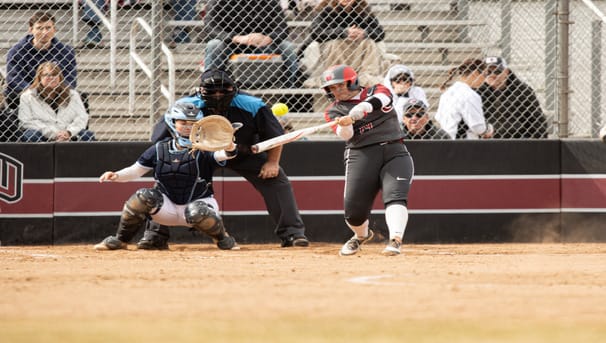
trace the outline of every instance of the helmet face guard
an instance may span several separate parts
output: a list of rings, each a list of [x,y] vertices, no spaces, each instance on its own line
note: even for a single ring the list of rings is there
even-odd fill
[[[176,128],[175,120],[197,121],[203,118],[203,114],[199,108],[192,103],[186,102],[177,102],[167,112],[164,117],[166,123],[174,139],[176,139],[179,145],[185,147],[191,147],[191,142],[188,137],[184,137],[180,135]]]
[[[211,69],[206,71],[202,74],[200,88],[200,96],[205,102],[205,107],[213,114],[224,115],[224,112],[227,110],[238,90],[236,85],[227,72],[219,69]]]
[[[322,73],[321,79],[322,83],[321,88],[323,88],[327,96],[332,97],[332,93],[330,91],[328,87],[332,85],[343,83],[347,83],[348,90],[352,91],[357,90],[360,88],[356,71],[351,67],[347,65],[337,65],[330,67]]]

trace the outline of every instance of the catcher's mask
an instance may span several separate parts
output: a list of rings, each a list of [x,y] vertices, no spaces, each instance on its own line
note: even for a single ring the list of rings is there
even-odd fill
[[[348,90],[352,91],[360,89],[358,78],[356,71],[351,67],[347,65],[335,65],[327,69],[322,73],[321,78],[322,83],[321,88],[323,88],[325,92],[328,97],[332,98],[332,94],[327,86],[329,86],[341,83],[346,83]]]
[[[203,118],[203,114],[199,108],[192,103],[188,102],[177,102],[167,112],[164,117],[166,123],[170,130],[171,134],[177,141],[180,146],[187,147],[191,147],[191,141],[189,140],[189,136],[185,137],[182,136],[177,132],[175,122],[177,120],[197,121]]]
[[[211,114],[225,115],[225,111],[227,110],[238,90],[235,82],[231,78],[228,73],[220,69],[210,69],[201,74],[200,95],[205,102],[205,107],[208,108]]]

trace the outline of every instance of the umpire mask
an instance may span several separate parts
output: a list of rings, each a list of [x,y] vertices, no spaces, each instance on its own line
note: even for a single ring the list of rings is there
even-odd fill
[[[227,72],[219,69],[210,69],[201,74],[200,95],[205,102],[205,106],[211,114],[221,115],[226,116],[226,112],[238,90],[236,85]]]

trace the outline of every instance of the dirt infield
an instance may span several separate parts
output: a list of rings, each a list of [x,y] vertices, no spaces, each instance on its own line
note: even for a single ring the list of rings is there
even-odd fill
[[[274,245],[243,245],[240,251],[220,251],[208,244],[172,245],[170,252],[129,251],[95,252],[90,245],[28,247],[0,247],[0,342],[348,342],[606,342],[606,244],[405,245],[401,257],[383,257],[379,253],[383,245],[370,244],[357,256],[344,258],[336,255],[340,245],[315,243],[310,248],[281,249]]]

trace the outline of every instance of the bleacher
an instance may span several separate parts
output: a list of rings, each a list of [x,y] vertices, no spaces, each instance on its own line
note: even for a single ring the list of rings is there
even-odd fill
[[[109,59],[110,49],[94,49],[77,47],[80,39],[84,36],[86,27],[80,20],[75,43],[74,40],[72,1],[57,0],[1,1],[0,2],[0,28],[4,34],[0,37],[0,52],[4,57],[12,45],[26,33],[28,19],[36,9],[51,9],[57,19],[57,38],[76,46],[79,72],[78,90],[89,93],[90,111],[90,126],[100,140],[146,140],[149,136],[149,126],[150,90],[149,81],[139,70],[135,81],[136,99],[134,112],[129,112],[129,52],[128,48],[133,9],[118,9],[119,27],[115,86],[109,84]],[[386,31],[385,49],[387,53],[398,58],[414,70],[418,86],[425,88],[434,111],[439,97],[439,85],[443,82],[450,67],[471,56],[481,56],[491,44],[472,42],[466,32],[471,27],[481,27],[487,23],[461,18],[455,4],[449,0],[369,0]],[[287,102],[292,109],[288,117],[296,128],[314,125],[323,120],[320,112],[323,96],[319,89],[291,89],[272,88],[248,90],[252,94],[260,96],[270,104],[279,101]],[[200,66],[204,52],[204,44],[201,36],[200,23],[193,23],[195,33],[193,43],[179,44],[171,50],[175,58],[176,76],[176,97],[182,96],[198,85]],[[301,18],[293,16],[289,18],[291,33],[290,40],[300,45],[306,37],[306,31],[311,22],[309,17]],[[135,15],[150,20],[150,1],[144,1],[137,5],[140,10]],[[143,56],[149,49],[149,37],[138,40],[139,51]],[[325,132],[315,135],[316,139],[333,137]],[[160,102],[164,109],[168,102],[163,98]],[[109,35],[104,29],[105,42]],[[0,67],[4,67],[6,62],[3,58]],[[168,69],[164,62],[163,69]]]

